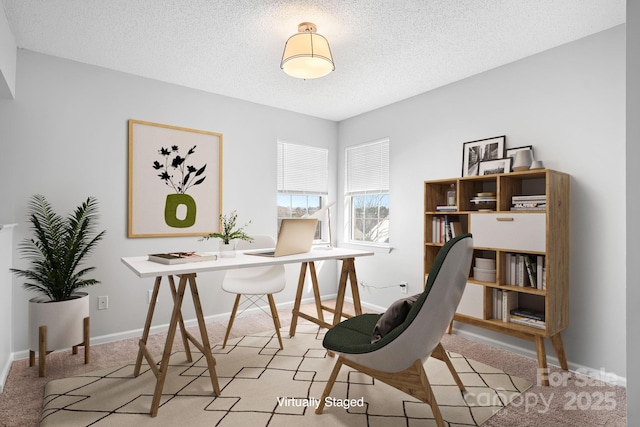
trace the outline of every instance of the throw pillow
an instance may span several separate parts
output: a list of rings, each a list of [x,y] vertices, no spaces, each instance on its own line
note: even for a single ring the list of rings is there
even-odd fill
[[[371,342],[372,344],[378,341],[392,330],[403,323],[411,308],[418,298],[420,294],[418,294],[413,296],[395,301],[383,314],[379,319],[374,328],[372,335]]]

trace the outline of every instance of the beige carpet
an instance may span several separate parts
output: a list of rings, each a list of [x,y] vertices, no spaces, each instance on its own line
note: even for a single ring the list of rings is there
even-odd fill
[[[194,353],[194,363],[188,363],[183,352],[173,353],[161,404],[156,419],[148,415],[156,378],[147,367],[139,377],[132,378],[133,364],[52,381],[46,385],[41,426],[138,426],[155,425],[224,426],[290,426],[294,425],[317,426],[360,426],[435,425],[429,406],[347,367],[343,367],[330,396],[338,405],[351,398],[354,405],[347,409],[342,406],[326,407],[323,414],[316,415],[312,406],[320,396],[336,360],[327,356],[322,346],[323,330],[309,324],[301,324],[294,338],[284,338],[285,350],[279,350],[274,334],[270,332],[234,339],[223,349],[218,345],[213,347],[222,394],[218,397],[213,396],[205,362],[199,353]],[[425,365],[445,421],[451,426],[478,426],[532,385],[526,380],[510,375],[486,365],[451,353],[452,360],[467,389],[467,393],[463,398],[443,362],[431,359]]]

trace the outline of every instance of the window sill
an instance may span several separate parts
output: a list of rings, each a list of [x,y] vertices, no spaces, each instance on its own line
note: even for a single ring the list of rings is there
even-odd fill
[[[347,248],[357,249],[372,250],[377,253],[390,253],[394,248],[387,244],[381,244],[358,242],[344,242],[339,245]]]

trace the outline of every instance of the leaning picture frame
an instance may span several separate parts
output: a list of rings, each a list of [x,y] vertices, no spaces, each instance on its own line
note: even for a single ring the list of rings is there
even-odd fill
[[[129,129],[128,188],[128,237],[202,236],[220,230],[220,215],[222,211],[222,134],[218,133],[130,119],[128,125]]]
[[[511,171],[512,163],[512,158],[506,156],[505,158],[481,161],[479,165],[479,175],[491,175],[495,174],[508,173]]]
[[[475,176],[479,175],[479,168],[482,161],[501,159],[505,157],[505,144],[506,136],[503,135],[490,138],[466,142],[463,145],[463,153],[462,176]]]

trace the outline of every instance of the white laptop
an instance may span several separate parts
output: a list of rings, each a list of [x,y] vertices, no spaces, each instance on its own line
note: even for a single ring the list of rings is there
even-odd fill
[[[282,220],[275,250],[270,250],[255,252],[248,252],[247,254],[253,255],[277,257],[309,252],[311,249],[318,221],[316,218],[287,218]]]

